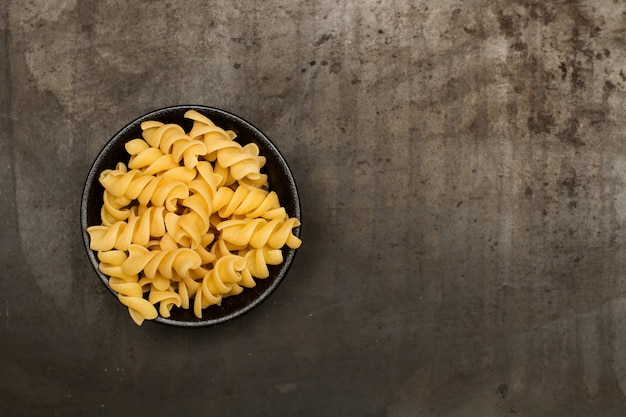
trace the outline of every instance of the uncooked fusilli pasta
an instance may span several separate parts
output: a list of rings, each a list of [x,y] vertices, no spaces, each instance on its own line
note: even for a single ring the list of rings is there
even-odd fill
[[[188,133],[178,124],[149,121],[142,123],[142,137],[130,141],[124,146],[130,157],[128,164],[120,162],[113,168],[102,171],[99,180],[104,188],[101,225],[88,227],[91,249],[98,252],[99,268],[109,279],[109,284],[129,311],[131,318],[139,325],[158,316],[169,317],[173,308],[192,309],[199,319],[204,309],[221,302],[224,297],[236,295],[255,285],[255,280],[269,277],[268,265],[277,265],[283,262],[282,247],[298,248],[302,242],[293,232],[300,224],[299,220],[288,216],[276,193],[268,189],[267,175],[261,172],[266,161],[255,144],[242,145],[235,141],[236,133],[219,128],[209,118],[191,109],[184,116],[194,122]]]

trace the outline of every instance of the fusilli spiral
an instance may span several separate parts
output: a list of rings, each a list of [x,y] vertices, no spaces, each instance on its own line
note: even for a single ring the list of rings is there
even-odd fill
[[[137,325],[141,325],[145,319],[150,320],[157,318],[158,313],[153,303],[143,297],[143,282],[139,281],[137,274],[128,274],[123,271],[122,265],[128,257],[124,251],[113,250],[99,252],[98,256],[100,261],[100,270],[105,274],[110,276],[109,285],[111,289],[117,292],[119,301],[128,308],[131,317]]]

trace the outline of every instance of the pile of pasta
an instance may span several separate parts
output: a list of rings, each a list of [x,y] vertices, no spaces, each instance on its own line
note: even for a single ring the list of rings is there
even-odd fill
[[[269,277],[268,265],[277,265],[283,262],[282,247],[297,248],[303,243],[293,232],[300,222],[287,214],[276,193],[268,189],[268,177],[260,171],[266,163],[256,144],[241,145],[235,140],[236,134],[215,125],[210,119],[191,109],[183,115],[194,122],[188,133],[178,124],[146,121],[141,124],[142,137],[129,141],[125,147],[130,156],[128,164],[118,163],[114,169],[103,170],[98,180],[104,188],[101,225],[88,227],[91,249],[97,251],[100,271],[109,277],[109,286],[115,291],[137,325],[160,316],[168,318],[174,306],[185,309],[192,308],[196,317],[202,318],[203,309],[221,303],[223,298],[239,294],[246,288],[255,287],[255,280]]]

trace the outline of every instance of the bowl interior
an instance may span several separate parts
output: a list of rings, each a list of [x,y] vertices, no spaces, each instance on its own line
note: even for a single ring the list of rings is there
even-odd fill
[[[178,123],[188,132],[193,122],[184,118],[185,111],[193,109],[208,117],[218,126],[226,130],[233,130],[237,135],[236,140],[243,145],[252,142],[258,145],[261,155],[266,156],[266,164],[263,170],[267,175],[270,189],[276,192],[282,205],[290,217],[300,218],[300,206],[296,185],[290,170],[284,158],[273,143],[260,131],[251,124],[237,116],[225,111],[211,107],[194,105],[168,107],[147,114],[135,120],[118,132],[106,145],[98,155],[88,175],[83,192],[81,207],[81,222],[83,237],[89,259],[97,274],[102,281],[113,294],[117,295],[108,285],[108,277],[99,271],[97,253],[89,248],[89,236],[85,229],[90,226],[101,224],[100,212],[103,202],[103,188],[97,179],[103,170],[113,168],[119,162],[128,163],[129,157],[124,146],[130,140],[141,137],[141,122],[148,120],[156,120],[166,123]],[[247,312],[266,299],[282,280],[287,272],[295,256],[295,250],[284,246],[283,251],[284,262],[279,265],[269,265],[270,276],[265,279],[255,279],[256,287],[247,288],[239,295],[224,298],[221,305],[211,306],[204,310],[202,319],[198,319],[193,313],[192,309],[187,310],[174,307],[169,318],[157,317],[156,321],[167,324],[186,327],[195,327],[212,325],[230,320]],[[298,236],[300,228],[294,228],[293,234]]]

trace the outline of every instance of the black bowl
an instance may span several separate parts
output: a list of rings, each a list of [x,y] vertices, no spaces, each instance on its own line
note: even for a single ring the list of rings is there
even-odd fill
[[[88,174],[83,191],[81,206],[81,224],[83,238],[88,257],[97,275],[107,288],[117,297],[117,293],[109,287],[109,278],[99,270],[97,252],[90,249],[90,238],[86,230],[89,226],[101,224],[100,212],[103,202],[103,188],[98,180],[101,172],[106,169],[114,168],[118,162],[128,163],[129,157],[124,147],[126,142],[141,137],[141,123],[148,120],[157,120],[164,123],[178,123],[188,132],[193,122],[183,117],[188,110],[195,110],[211,119],[216,125],[226,130],[233,130],[237,135],[236,141],[243,145],[253,142],[259,147],[261,155],[266,156],[266,164],[263,170],[267,175],[270,189],[276,192],[282,205],[290,217],[300,218],[300,203],[295,181],[285,160],[275,145],[258,129],[248,122],[235,115],[220,109],[198,105],[180,105],[157,110],[144,115],[133,121],[113,136],[97,156]],[[193,306],[189,309],[173,308],[169,318],[158,316],[155,321],[170,325],[184,327],[197,327],[214,325],[228,321],[240,316],[257,306],[269,296],[283,280],[293,262],[296,251],[285,246],[283,250],[284,261],[279,265],[269,265],[270,277],[263,279],[256,279],[256,287],[247,288],[239,295],[224,298],[219,306],[213,305],[203,310],[203,319],[198,319],[193,312]],[[299,236],[300,227],[293,229],[294,235]]]

